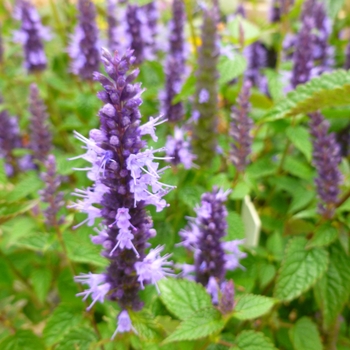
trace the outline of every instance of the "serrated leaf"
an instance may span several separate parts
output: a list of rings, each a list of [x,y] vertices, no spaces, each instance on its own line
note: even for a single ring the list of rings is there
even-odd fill
[[[187,319],[180,324],[176,329],[169,337],[165,339],[164,343],[185,340],[193,340],[203,338],[218,332],[224,327],[225,323],[220,312],[212,307],[210,308],[202,309],[193,314]]]
[[[238,213],[232,211],[228,213],[227,219],[228,227],[228,231],[227,235],[222,240],[229,241],[237,239],[241,239],[245,238],[245,230],[243,221],[241,217]]]
[[[302,162],[298,159],[294,157],[290,156],[287,156],[283,164],[283,170],[284,170],[297,177],[308,180],[312,178],[313,174],[313,172],[312,168],[308,165]]]
[[[158,282],[161,293],[161,298],[167,309],[180,319],[183,320],[187,318],[200,309],[207,308],[212,306],[211,298],[203,286],[193,281],[168,278]]]
[[[17,330],[15,335],[11,335],[3,339],[0,343],[0,349],[3,350],[45,350],[44,344],[43,344],[42,340],[31,331],[29,330]]]
[[[261,316],[269,311],[275,303],[277,301],[272,298],[267,297],[259,295],[245,294],[238,298],[237,302],[234,309],[233,317],[238,319],[243,320],[253,319]]]
[[[235,186],[229,197],[229,198],[234,200],[238,199],[242,199],[247,195],[249,194],[250,190],[250,189],[249,185],[242,181],[239,181]]]
[[[45,326],[43,333],[44,339],[47,346],[51,346],[61,341],[65,335],[74,327],[80,324],[82,320],[82,311],[78,309],[75,305],[67,304],[60,304],[54,311],[48,320]]]
[[[1,224],[17,216],[27,212],[28,211],[34,207],[39,202],[36,200],[26,202],[22,203],[13,202],[15,203],[8,203],[5,205],[1,205],[0,208],[0,222]]]
[[[338,230],[333,226],[327,223],[321,226],[316,229],[314,235],[310,240],[306,246],[306,248],[321,247],[330,245],[331,243],[335,241],[338,236]]]
[[[307,129],[304,127],[300,126],[296,126],[292,127],[287,128],[286,133],[287,137],[296,148],[303,153],[309,163],[311,161],[312,151],[312,144],[310,140],[310,136]]]
[[[7,195],[7,201],[12,202],[14,202],[24,198],[31,194],[37,193],[39,189],[44,185],[36,173],[29,173],[26,177],[21,180],[15,187],[13,191]]]
[[[260,29],[254,24],[245,19],[240,16],[235,16],[235,18],[227,24],[227,29],[229,37],[233,43],[238,44],[240,43],[240,28],[242,28],[244,34],[244,38],[243,36],[245,46],[249,45],[250,44],[256,40],[261,34],[260,33]]]
[[[155,320],[152,314],[146,310],[142,310],[141,312],[133,312],[129,311],[129,313],[132,323],[136,330],[139,337],[146,340],[153,340],[158,337],[159,339],[160,335],[160,327]]]
[[[317,302],[322,312],[323,318],[323,327],[326,329],[330,328],[335,321],[349,297],[350,293],[350,257],[346,255],[346,254],[338,242],[330,247],[330,260],[329,267],[325,274],[315,286],[314,290]]]
[[[316,325],[307,317],[302,317],[297,321],[289,331],[289,336],[295,350],[322,350],[323,348],[319,333]]]
[[[350,104],[350,72],[343,70],[336,70],[330,73],[325,73],[318,77],[312,79],[305,84],[300,85],[293,91],[287,94],[286,98],[282,100],[263,117],[258,121],[262,123],[269,121],[273,121],[300,114],[306,114],[323,108],[339,106]]]
[[[70,349],[89,350],[91,344],[97,341],[97,339],[94,331],[92,328],[84,327],[79,326],[70,330],[63,338],[59,343],[55,350],[66,350]]]
[[[44,302],[49,291],[52,278],[52,272],[48,269],[42,268],[38,268],[32,271],[31,279],[33,286],[35,292],[39,300],[39,301]]]
[[[320,279],[327,269],[328,263],[328,254],[323,248],[314,248],[310,250],[305,249],[307,242],[306,238],[302,237],[296,237],[291,239],[286,249],[285,256],[280,269],[276,282],[274,294],[276,298],[285,301],[293,300],[312,287],[318,279]]]
[[[218,64],[218,69],[220,76],[218,82],[219,86],[225,85],[227,83],[244,73],[245,70],[247,65],[246,59],[241,55],[237,53],[234,53],[234,55],[232,59],[231,59],[226,56],[220,56]]]
[[[230,349],[241,350],[277,350],[277,349],[274,345],[269,338],[267,338],[264,334],[260,332],[256,332],[251,330],[241,332],[236,338],[235,341],[235,346]]]

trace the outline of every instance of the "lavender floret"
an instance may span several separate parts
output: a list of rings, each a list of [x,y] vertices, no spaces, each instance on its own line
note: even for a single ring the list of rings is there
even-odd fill
[[[221,286],[222,293],[221,298],[219,304],[219,310],[220,310],[222,314],[227,314],[233,311],[234,307],[234,284],[232,280],[231,280],[224,282],[222,288]]]
[[[40,18],[38,13],[34,6],[29,1],[19,0],[14,11],[14,16],[16,19],[21,21],[21,28],[14,33],[14,40],[22,44],[25,58],[24,66],[30,74],[31,73],[44,70],[47,65],[47,59],[44,51],[43,40],[49,40],[51,36],[47,28],[42,26]]]
[[[98,30],[96,23],[96,12],[95,5],[89,0],[78,0],[78,8],[79,12],[78,17],[78,22],[70,44],[68,50],[71,60],[71,72],[85,80],[93,80],[92,76],[94,72],[99,70],[100,59],[99,55]]]
[[[192,142],[193,150],[197,157],[197,164],[201,166],[209,166],[215,156],[217,143],[218,105],[218,91],[217,80],[219,75],[217,69],[217,65],[219,53],[218,36],[216,23],[216,14],[215,9],[206,9],[204,12],[204,18],[201,37],[202,43],[201,47],[199,48],[198,67],[196,74],[196,90],[193,113],[192,117],[194,121]],[[209,93],[204,101],[199,96],[204,89]]]
[[[29,109],[31,114],[30,133],[30,143],[29,147],[33,152],[33,158],[34,162],[38,161],[43,162],[47,157],[52,147],[52,138],[51,133],[49,129],[48,122],[48,116],[46,112],[46,108],[43,102],[40,97],[38,88],[36,84],[31,84],[30,89],[30,104]]]
[[[242,87],[242,89],[237,101],[238,106],[232,108],[232,121],[230,127],[230,135],[234,142],[231,145],[231,152],[230,156],[231,160],[239,172],[243,172],[249,163],[248,157],[251,152],[251,147],[253,139],[251,135],[251,130],[253,125],[253,121],[249,118],[250,106],[249,100],[250,96],[251,85],[250,81],[245,81]]]
[[[101,127],[90,131],[89,139],[75,132],[76,137],[84,143],[87,152],[78,158],[82,158],[91,163],[91,167],[82,169],[88,171],[88,177],[94,181],[94,185],[84,190],[76,190],[74,195],[81,198],[71,206],[87,214],[87,218],[79,226],[86,222],[90,226],[94,225],[96,219],[102,219],[101,225],[95,229],[97,235],[91,237],[93,243],[102,245],[104,249],[103,254],[109,261],[109,265],[105,273],[76,276],[76,281],[90,286],[84,293],[78,293],[86,298],[91,294],[93,301],[89,308],[97,301],[103,302],[105,298],[118,302],[123,311],[118,317],[118,327],[116,332],[126,332],[132,329],[127,310],[139,310],[144,306],[138,294],[145,284],[152,283],[157,286],[157,281],[163,277],[172,274],[168,254],[161,256],[162,246],[155,248],[146,253],[146,249],[149,245],[148,240],[156,235],[151,218],[146,211],[146,206],[150,204],[155,206],[157,211],[163,210],[168,205],[163,198],[173,187],[160,182],[160,177],[166,168],[159,168],[158,159],[167,159],[154,155],[165,148],[141,150],[147,145],[141,137],[148,134],[156,141],[155,126],[161,123],[161,117],[151,118],[145,125],[140,125],[141,116],[139,108],[142,102],[141,96],[142,90],[139,83],[132,83],[138,74],[138,70],[128,72],[136,60],[131,49],[122,57],[116,51],[113,56],[105,49],[101,55],[108,77],[99,73],[94,73],[94,78],[105,88],[97,96],[105,103],[99,112]]]
[[[46,173],[42,173],[41,177],[45,184],[45,188],[39,192],[40,194],[41,201],[48,205],[44,211],[45,223],[48,227],[54,228],[61,224],[64,220],[64,218],[57,219],[57,215],[59,211],[63,208],[64,202],[64,193],[59,191],[59,189],[61,182],[61,177],[57,174],[55,157],[50,154],[44,164],[46,169]]]
[[[342,182],[342,176],[339,168],[339,164],[341,161],[340,148],[336,141],[335,134],[333,133],[328,134],[329,124],[319,112],[310,114],[310,132],[313,138],[313,164],[315,165],[318,175],[315,181],[318,195],[320,200],[319,207],[319,213],[326,218],[329,219],[333,218],[335,209],[337,204],[340,191],[339,187]]]

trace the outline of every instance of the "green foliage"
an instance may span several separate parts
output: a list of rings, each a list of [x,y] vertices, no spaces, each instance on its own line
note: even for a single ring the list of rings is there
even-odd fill
[[[159,286],[161,293],[161,298],[168,310],[181,320],[185,320],[197,311],[202,309],[211,307],[211,300],[209,295],[201,285],[188,280],[177,280],[169,278],[159,282]]]
[[[274,304],[275,304],[276,300],[263,296],[257,295],[245,294],[238,298],[237,299],[236,304],[234,310],[233,317],[241,320],[245,320],[257,318],[265,314],[270,311]]]
[[[0,348],[3,350],[24,350],[22,349],[31,350],[45,350],[44,344],[43,344],[42,340],[31,331],[29,330],[18,330],[15,335],[11,335],[3,339],[0,343]]]
[[[306,114],[325,108],[346,105],[350,103],[350,72],[343,70],[337,70],[330,73],[325,73],[319,77],[315,77],[305,84],[297,86],[296,90],[289,92],[286,98],[282,100],[266,114],[259,122],[263,122],[273,121],[287,117],[296,116],[300,114]]]
[[[235,345],[229,350],[262,350],[260,349],[269,350],[276,350],[276,348],[273,344],[270,339],[267,338],[264,334],[260,332],[250,331],[242,331],[235,339]]]
[[[55,349],[60,350],[74,349],[78,348],[80,350],[88,350],[91,348],[91,344],[97,340],[93,329],[88,327],[83,327],[80,326],[70,329],[68,333],[66,333]]]
[[[317,327],[308,317],[303,317],[298,320],[290,330],[289,333],[291,341],[295,350],[322,350],[323,348],[320,336]]]
[[[212,308],[205,308],[195,312],[189,317],[184,320],[179,326],[169,337],[165,339],[164,343],[185,340],[191,340],[198,339],[209,336],[220,331],[224,327],[225,323],[219,311],[211,307]]]
[[[289,301],[294,299],[309,289],[320,279],[327,269],[328,263],[328,253],[322,248],[314,248],[306,251],[305,248],[307,241],[304,237],[293,237],[290,241],[286,249],[284,258],[277,278],[274,292],[275,297],[283,301]]]

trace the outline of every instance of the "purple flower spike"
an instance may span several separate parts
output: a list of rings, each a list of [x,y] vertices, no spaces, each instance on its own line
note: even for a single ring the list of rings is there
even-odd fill
[[[219,303],[219,307],[220,311],[224,314],[227,314],[233,311],[234,307],[234,284],[232,280],[230,280],[224,282],[222,288],[222,293],[221,298]]]
[[[19,165],[17,160],[13,153],[14,149],[19,148],[22,146],[18,124],[17,118],[9,116],[8,112],[5,108],[0,111],[0,157],[5,159],[5,168],[7,176],[12,176],[16,174],[19,170]],[[0,104],[3,102],[0,96]]]
[[[102,254],[109,261],[109,265],[100,284],[91,279],[77,278],[78,282],[89,284],[89,289],[81,294],[86,298],[91,295],[94,303],[98,301],[103,302],[104,298],[117,301],[123,310],[118,318],[118,326],[113,338],[118,333],[133,330],[127,310],[139,311],[144,306],[138,294],[145,284],[152,283],[156,285],[161,278],[172,274],[170,269],[171,263],[167,261],[169,255],[160,256],[163,247],[155,248],[146,253],[146,249],[149,245],[148,240],[156,235],[151,218],[146,211],[146,205],[151,204],[159,211],[165,208],[167,204],[163,197],[174,187],[160,182],[161,175],[167,167],[160,169],[158,161],[167,158],[158,155],[165,148],[155,149],[144,149],[147,142],[140,137],[147,134],[156,142],[155,127],[165,121],[161,117],[151,118],[145,125],[140,125],[141,115],[139,109],[142,91],[140,83],[133,83],[138,74],[138,70],[129,71],[136,60],[131,49],[123,56],[119,56],[117,50],[112,56],[107,50],[103,50],[101,58],[108,76],[95,72],[94,77],[105,89],[97,94],[104,104],[98,113],[101,125],[99,129],[92,129],[88,139],[75,131],[75,136],[83,142],[86,153],[74,158],[83,158],[92,165],[78,170],[86,170],[90,179],[95,182],[92,186],[83,190],[76,189],[73,194],[80,199],[71,206],[87,214],[87,218],[79,226],[86,222],[91,226],[95,224],[95,219],[103,219],[99,227],[94,229],[97,235],[91,237],[92,242],[102,246],[104,250]]]
[[[40,191],[40,195],[42,202],[48,204],[47,208],[44,210],[45,224],[49,227],[56,227],[63,222],[63,218],[57,220],[57,214],[64,204],[63,198],[64,196],[63,192],[58,192],[61,182],[60,176],[57,175],[56,168],[56,161],[54,155],[49,155],[46,162],[44,164],[46,168],[46,173],[41,174],[41,177],[45,184],[45,188]]]
[[[239,172],[243,172],[248,164],[249,162],[247,158],[251,152],[251,147],[253,139],[250,133],[253,125],[253,121],[248,117],[250,110],[250,104],[249,102],[251,86],[251,83],[248,79],[243,85],[242,90],[237,100],[238,107],[232,107],[232,121],[230,127],[230,135],[234,141],[231,145],[231,160]]]
[[[89,0],[78,0],[78,8],[79,12],[78,19],[78,24],[72,37],[68,50],[71,60],[71,72],[85,80],[93,80],[92,76],[94,72],[99,70],[100,59],[99,54],[98,31],[96,23],[96,12],[95,5]]]
[[[126,17],[127,19],[128,29],[131,41],[130,47],[134,52],[136,59],[135,63],[138,64],[142,63],[145,59],[145,42],[144,37],[142,32],[143,28],[141,16],[142,9],[138,6],[129,4],[127,8]]]
[[[221,240],[227,235],[227,221],[226,223],[227,211],[224,202],[226,201],[230,191],[225,192],[221,189],[214,188],[212,192],[203,194],[201,200],[201,205],[195,208],[197,218],[189,218],[189,225],[186,230],[181,230],[180,235],[183,239],[181,245],[194,252],[195,266],[188,265],[184,265],[183,270],[183,275],[191,279],[191,273],[195,271],[195,279],[207,288],[208,293],[212,296],[212,300],[214,304],[218,304],[219,300],[220,286],[224,281],[227,270],[233,270],[241,266],[238,261],[247,255],[240,251],[238,246],[243,242],[239,240],[224,242]]]
[[[165,92],[160,98],[162,102],[162,110],[163,112],[171,122],[179,122],[183,117],[184,112],[182,102],[172,103],[173,99],[181,90],[184,79],[185,63],[185,43],[184,36],[185,14],[185,9],[183,0],[173,0],[172,7],[172,19],[169,24],[169,53],[166,64],[166,77]]]
[[[293,57],[293,68],[291,80],[292,87],[294,88],[298,85],[307,82],[310,78],[313,65],[313,49],[314,35],[312,32],[314,25],[314,20],[310,17],[305,17],[303,21],[302,27],[300,31],[296,40],[294,56]]]
[[[43,45],[43,40],[49,40],[51,36],[47,28],[42,26],[38,12],[30,2],[25,0],[19,0],[14,11],[14,16],[16,19],[21,21],[21,28],[14,33],[14,40],[22,44],[25,58],[24,65],[28,72],[30,73],[44,70],[47,65],[47,61]]]
[[[340,148],[336,141],[334,133],[328,134],[329,124],[319,112],[317,112],[310,115],[310,132],[313,137],[313,164],[315,165],[318,175],[315,181],[318,195],[320,200],[319,207],[319,213],[326,218],[329,219],[333,218],[340,191],[339,187],[342,182],[342,175],[338,167],[341,160],[340,152]]]
[[[30,133],[30,143],[29,147],[33,152],[33,160],[36,161],[43,162],[47,157],[52,147],[52,137],[48,125],[48,116],[46,112],[46,108],[43,102],[40,98],[38,88],[36,84],[32,84],[30,87],[30,99],[29,103],[30,105],[29,109],[31,114]]]

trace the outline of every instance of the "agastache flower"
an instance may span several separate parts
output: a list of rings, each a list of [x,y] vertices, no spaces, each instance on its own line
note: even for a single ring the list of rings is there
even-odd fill
[[[227,234],[227,224],[226,219],[227,215],[227,211],[224,204],[230,191],[225,191],[214,188],[212,192],[203,194],[201,200],[201,205],[195,208],[196,214],[196,218],[189,218],[189,225],[187,229],[180,232],[180,236],[183,238],[182,245],[193,252],[195,262],[193,267],[186,265],[183,273],[186,277],[194,272],[196,281],[200,283],[207,288],[208,293],[212,296],[212,302],[216,305],[219,301],[220,290],[225,280],[226,271],[242,267],[238,261],[247,255],[240,251],[238,246],[244,242],[242,240],[226,241],[222,241]]]
[[[50,33],[46,27],[42,26],[40,18],[38,13],[34,6],[29,1],[23,0],[19,0],[14,10],[14,16],[16,19],[21,21],[21,28],[14,33],[14,40],[22,44],[25,58],[24,65],[28,72],[31,73],[44,70],[47,65],[47,59],[44,51],[43,40],[47,40],[51,39]]]
[[[339,169],[339,164],[341,160],[340,151],[340,147],[337,143],[334,133],[328,133],[329,128],[329,124],[319,112],[316,112],[310,115],[310,132],[313,138],[313,163],[316,168],[318,176],[315,180],[316,187],[320,202],[318,208],[320,214],[328,219],[332,219],[337,204],[340,191],[339,187],[342,181],[342,175]]]
[[[251,82],[248,80],[243,83],[242,90],[237,100],[237,107],[232,107],[232,121],[230,127],[230,135],[234,142],[231,145],[231,152],[230,156],[231,160],[239,172],[243,172],[248,164],[248,157],[251,151],[252,140],[251,131],[253,123],[248,115],[250,111],[250,104],[249,102],[251,86]]]
[[[122,57],[116,51],[113,56],[107,51],[103,49],[102,58],[108,77],[96,72],[94,77],[105,89],[97,94],[104,104],[99,113],[101,125],[100,129],[92,129],[88,138],[76,133],[76,137],[84,143],[85,154],[75,158],[83,158],[92,165],[81,170],[88,170],[88,177],[94,181],[94,186],[85,190],[76,190],[73,194],[81,198],[71,206],[88,214],[86,221],[89,225],[94,225],[96,218],[103,220],[94,230],[97,234],[90,237],[93,243],[101,245],[104,249],[102,255],[110,261],[106,272],[98,276],[88,275],[75,278],[79,282],[88,284],[89,288],[84,293],[78,293],[86,299],[91,295],[93,300],[91,306],[98,301],[102,302],[106,298],[118,302],[122,310],[118,317],[118,326],[113,338],[117,333],[127,332],[133,329],[127,310],[139,311],[144,306],[138,294],[145,284],[156,284],[162,278],[173,274],[170,269],[171,263],[167,261],[170,255],[159,256],[164,247],[158,247],[146,253],[146,249],[149,245],[148,240],[156,235],[152,221],[145,208],[149,204],[156,206],[158,212],[168,205],[162,197],[174,187],[161,182],[160,177],[166,168],[159,168],[158,160],[167,159],[156,155],[165,149],[144,149],[147,142],[140,137],[147,134],[156,140],[155,126],[163,122],[160,117],[151,119],[146,125],[140,126],[141,115],[139,109],[142,102],[140,84],[132,82],[137,77],[138,69],[127,73],[136,60],[131,49]]]
[[[44,163],[45,169],[46,167],[46,172],[42,173],[41,177],[45,185],[44,189],[39,192],[40,196],[42,202],[47,204],[47,208],[44,210],[45,224],[49,227],[56,227],[63,222],[64,218],[57,219],[57,215],[64,204],[64,196],[63,192],[60,192],[59,189],[61,182],[61,177],[57,174],[55,157],[53,155],[49,155]]]
[[[68,50],[71,60],[71,72],[85,80],[92,80],[92,74],[99,69],[100,60],[99,55],[98,30],[96,23],[96,12],[95,5],[89,0],[78,0],[78,8],[79,12],[78,17],[78,22],[71,40]]]
[[[29,147],[33,152],[33,160],[36,161],[43,162],[47,157],[52,147],[52,137],[48,125],[48,116],[46,112],[46,108],[43,102],[40,97],[38,88],[36,84],[31,84],[30,88],[30,92],[29,109],[31,114],[30,133],[30,143]]]
[[[20,167],[18,161],[13,153],[14,149],[22,147],[22,141],[21,143],[20,133],[18,125],[18,121],[16,117],[10,117],[8,111],[2,108],[0,112],[0,155],[5,161],[5,171],[8,176],[13,176],[18,172]],[[0,105],[3,101],[0,95]]]
[[[147,46],[149,47],[150,51],[153,55],[155,55],[157,51],[157,44],[156,40],[158,33],[158,27],[157,25],[159,14],[158,15],[157,3],[156,1],[152,1],[147,4],[143,6],[143,11],[145,15],[146,19],[147,27],[148,27],[149,35]]]
[[[197,79],[196,84],[196,91],[192,118],[194,121],[192,142],[193,150],[197,157],[197,162],[199,166],[209,166],[216,153],[217,139],[217,126],[218,122],[217,113],[218,113],[217,106],[218,101],[217,98],[218,91],[217,82],[218,77],[217,64],[219,52],[217,28],[216,25],[216,13],[215,8],[204,10],[204,18],[201,38],[202,44],[199,49],[198,68],[196,75]]]
[[[165,91],[161,92],[160,99],[162,102],[162,110],[163,112],[171,122],[179,122],[183,117],[184,112],[182,102],[173,103],[174,98],[181,90],[184,79],[185,65],[185,43],[184,36],[185,14],[185,9],[183,0],[173,0],[172,7],[172,18],[169,24],[169,43],[168,54],[166,64],[166,76]]]

